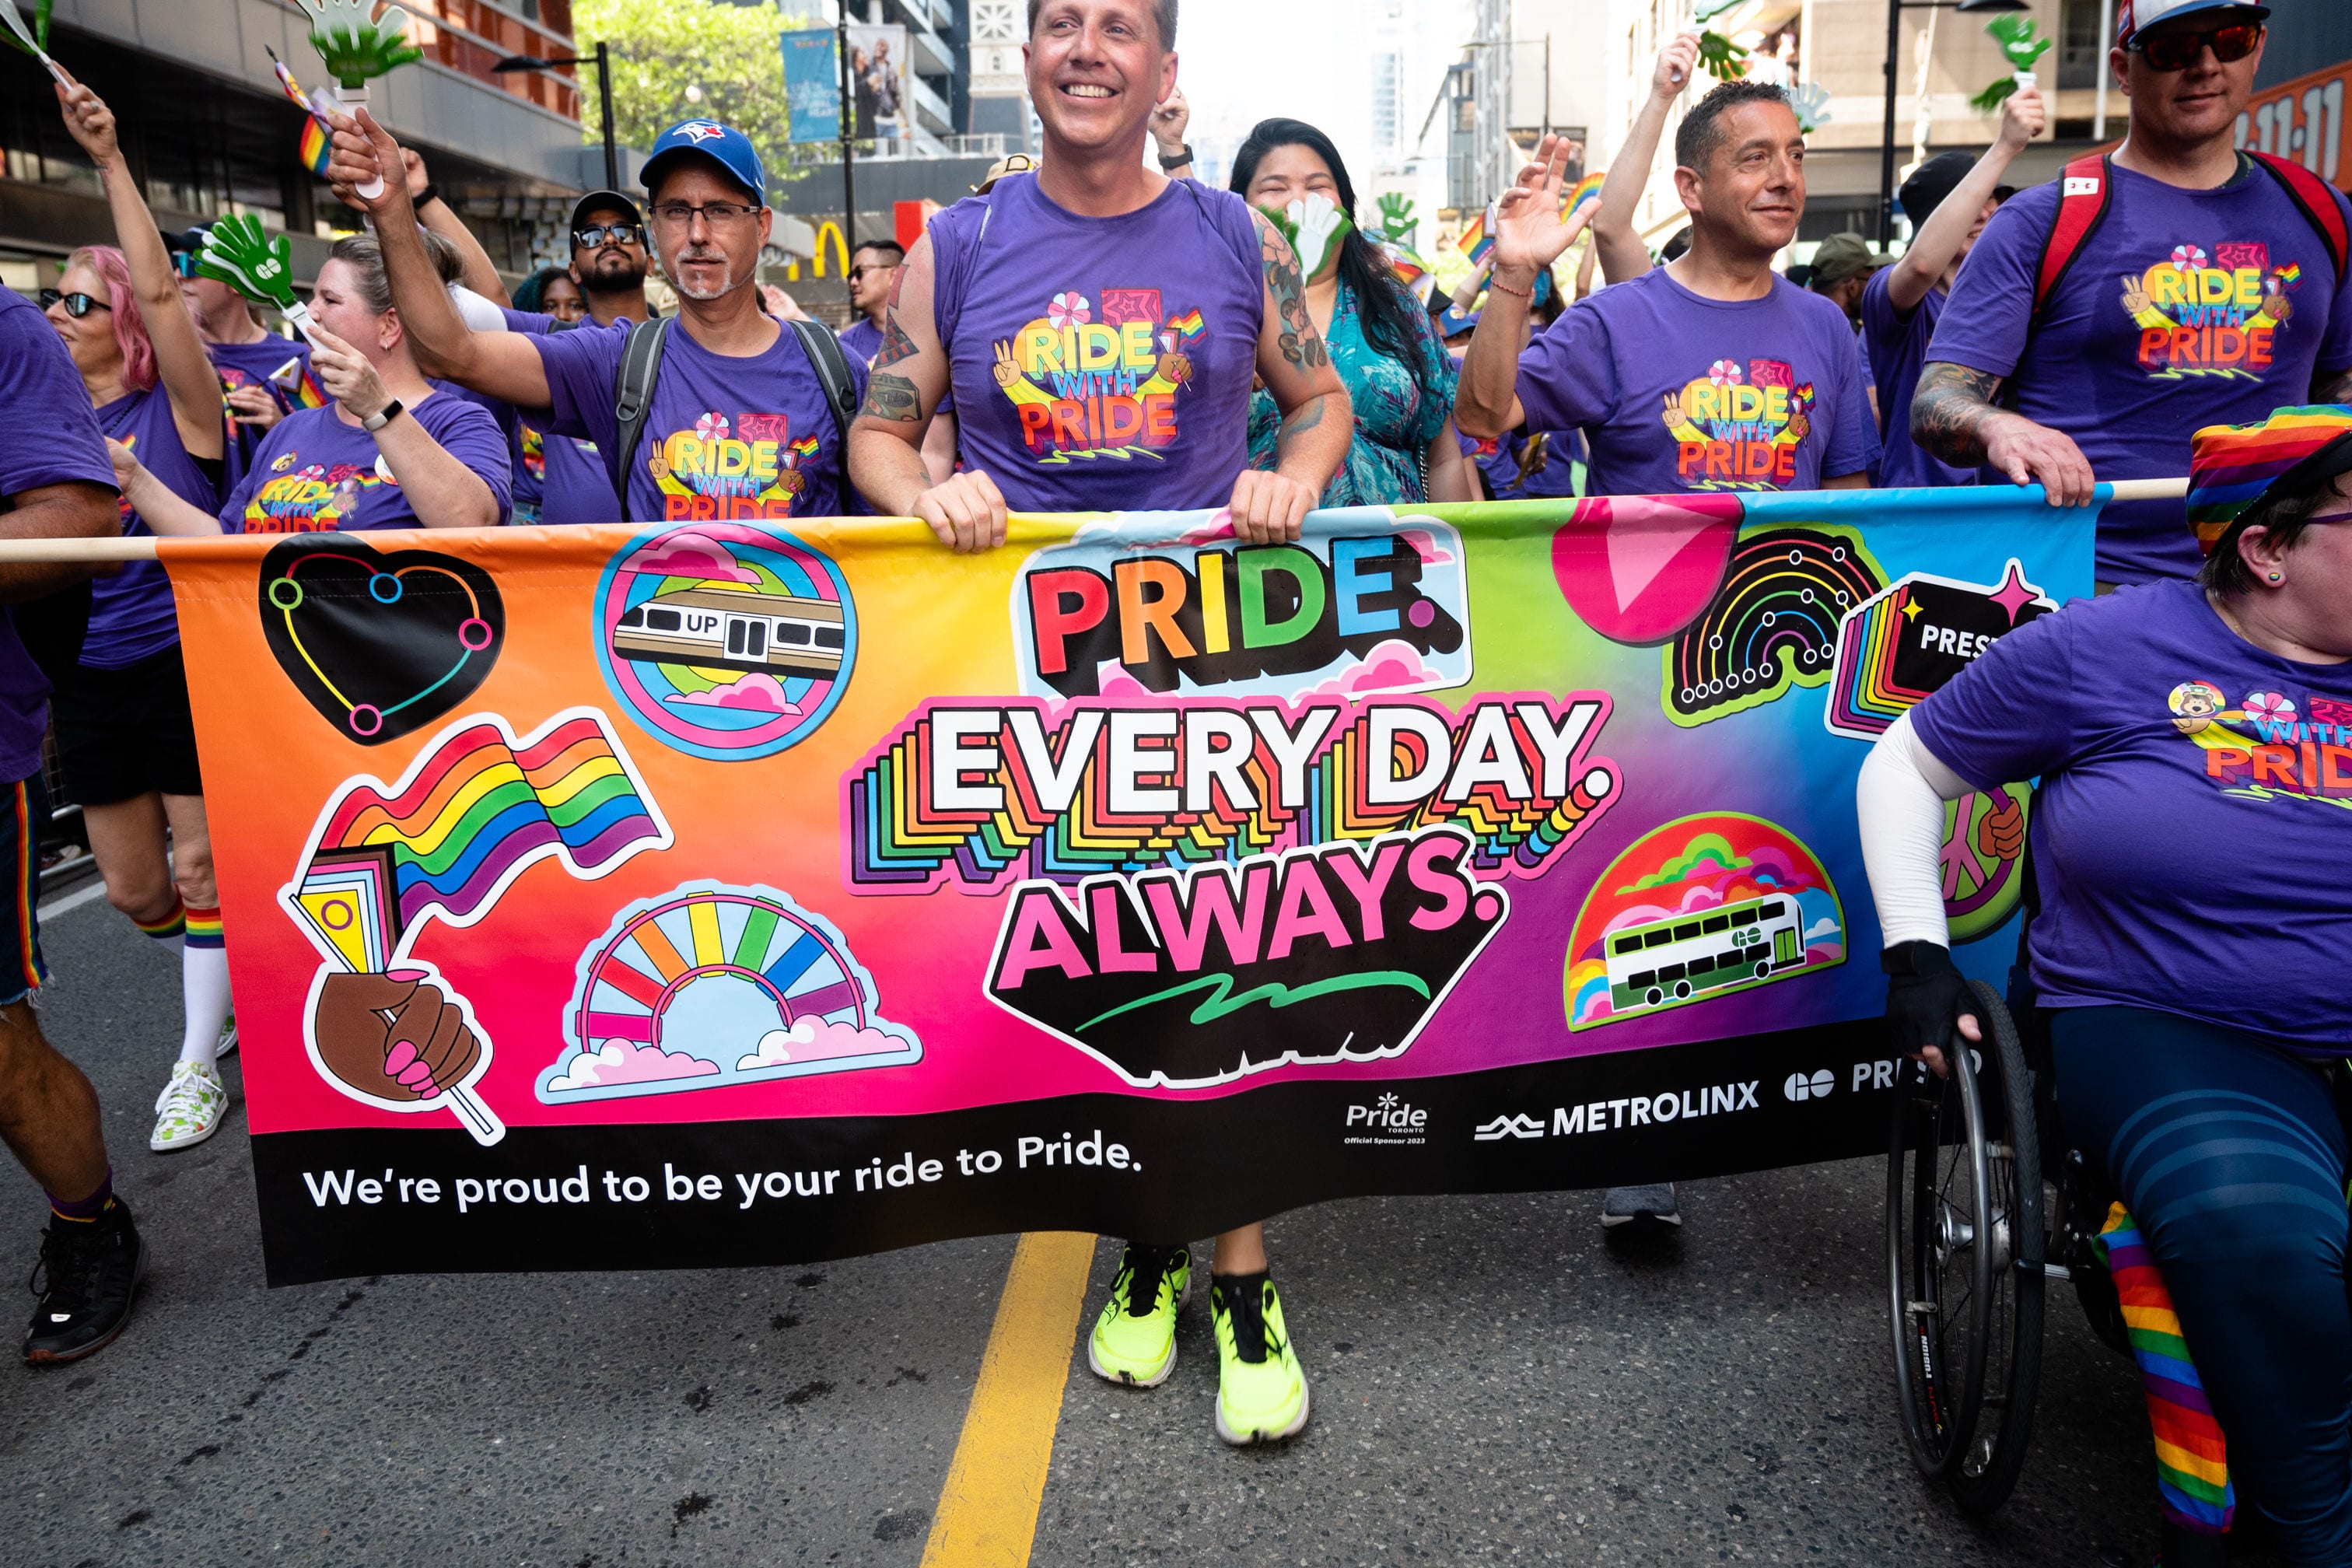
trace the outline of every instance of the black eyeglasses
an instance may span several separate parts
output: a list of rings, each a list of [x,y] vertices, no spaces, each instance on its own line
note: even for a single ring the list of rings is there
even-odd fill
[[[62,302],[69,317],[79,320],[94,310],[111,310],[108,303],[86,293],[63,293],[54,289],[42,289],[37,295],[38,304],[45,310],[50,306]]]
[[[2184,70],[2194,65],[2205,48],[2210,47],[2218,63],[2228,64],[2245,58],[2258,45],[2264,30],[2259,22],[2241,22],[2206,30],[2137,38],[2126,48],[2140,53],[2153,69],[2168,73]]]
[[[695,205],[678,203],[664,204],[652,208],[654,216],[665,225],[681,229],[688,226],[698,215],[713,226],[746,222],[757,217],[761,208],[756,205],[719,202]]]
[[[643,246],[645,242],[643,228],[638,225],[614,223],[572,231],[572,241],[576,248],[595,249],[606,244],[635,245]]]

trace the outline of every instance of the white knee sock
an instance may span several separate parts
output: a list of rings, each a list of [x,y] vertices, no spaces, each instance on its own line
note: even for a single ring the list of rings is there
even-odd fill
[[[216,1061],[219,1035],[231,1009],[231,990],[228,966],[225,947],[183,946],[184,994],[187,1026],[179,1060],[210,1066]]]

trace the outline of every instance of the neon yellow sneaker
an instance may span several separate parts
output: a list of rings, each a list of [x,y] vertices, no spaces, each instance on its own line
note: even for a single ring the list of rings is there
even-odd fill
[[[1277,1290],[1265,1272],[1212,1279],[1211,1315],[1220,1353],[1220,1380],[1215,1419],[1216,1434],[1227,1444],[1244,1446],[1288,1438],[1303,1429],[1309,1416],[1309,1392],[1288,1337]]]
[[[1189,1296],[1190,1261],[1189,1248],[1128,1243],[1109,1298],[1097,1318],[1088,1343],[1089,1368],[1106,1380],[1142,1387],[1156,1387],[1169,1377],[1176,1360],[1175,1326],[1178,1313]]]

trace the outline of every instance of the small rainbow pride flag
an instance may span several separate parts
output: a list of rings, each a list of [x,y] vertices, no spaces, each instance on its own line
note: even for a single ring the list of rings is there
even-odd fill
[[[299,155],[303,165],[315,174],[322,178],[327,175],[331,149],[329,134],[323,123],[315,117],[306,117],[299,142]]]
[[[804,462],[814,458],[819,450],[820,443],[817,437],[810,436],[791,443],[791,449],[795,454],[798,460]]]
[[[1184,340],[1189,341],[1198,337],[1204,330],[1204,321],[1201,311],[1195,309],[1181,316],[1169,319],[1164,325],[1164,330],[1175,332]]]
[[[519,742],[496,716],[467,721],[436,739],[395,787],[364,777],[350,780],[326,809],[299,879],[280,895],[311,934],[358,973],[382,973],[400,955],[403,938],[430,915],[461,926],[481,917],[517,875],[540,859],[554,858],[577,878],[596,878],[642,848],[665,847],[671,837],[602,716],[592,710],[572,710]]]
[[[294,402],[297,409],[323,407],[331,400],[315,378],[306,357],[299,354],[291,357],[267,378]]]
[[[1570,215],[1589,203],[1597,200],[1605,178],[1605,172],[1589,173],[1577,182],[1564,195],[1560,209],[1563,216]]]
[[[307,116],[299,142],[299,154],[305,167],[322,178],[326,175],[331,152],[330,131],[325,120],[326,113],[340,107],[339,101],[324,91],[316,98],[304,89],[272,48],[265,46],[284,94]]]
[[[1455,247],[1475,265],[1484,259],[1494,245],[1494,238],[1486,232],[1486,216],[1483,213],[1465,225],[1455,240]]]

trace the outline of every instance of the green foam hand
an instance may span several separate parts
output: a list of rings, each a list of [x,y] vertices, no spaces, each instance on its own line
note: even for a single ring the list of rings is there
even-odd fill
[[[1391,242],[1410,245],[1418,229],[1413,201],[1400,193],[1383,193],[1377,198],[1382,237]]]
[[[423,58],[423,51],[406,37],[407,14],[398,5],[386,5],[380,16],[374,15],[374,0],[300,0],[312,21],[310,40],[330,74],[347,90],[362,91],[369,80]]]
[[[1995,17],[1986,27],[2016,74],[2000,79],[1969,100],[1969,108],[1981,114],[1998,113],[2008,98],[2021,87],[2021,74],[2030,72],[2039,58],[2052,47],[2054,40],[2039,36],[2037,26],[2032,17],[2017,14],[2007,14]]]
[[[1744,79],[1748,68],[1748,60],[1749,51],[1727,36],[1711,30],[1702,33],[1699,42],[1699,54],[1702,66],[1720,82]]]
[[[1789,90],[1789,100],[1798,117],[1801,134],[1810,135],[1832,117],[1829,110],[1830,93],[1824,85],[1816,82],[1803,84]]]
[[[5,30],[0,33],[0,38],[36,58],[47,59],[46,50],[54,0],[37,0],[31,23],[27,24],[13,0],[0,0],[0,23],[5,23]]]
[[[214,223],[196,261],[199,274],[226,283],[251,301],[274,308],[307,333],[308,312],[294,294],[290,243],[285,235],[266,233],[256,217],[233,214]]]
[[[1260,208],[1264,214],[1289,240],[1298,258],[1302,278],[1314,279],[1332,251],[1353,225],[1349,217],[1326,196],[1317,195],[1291,202],[1286,209]]]

